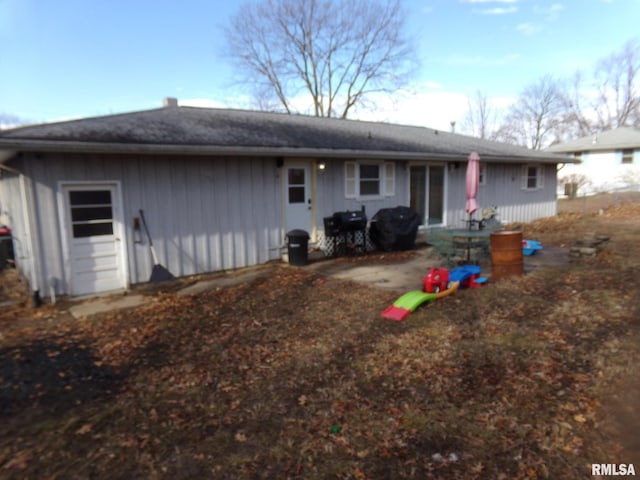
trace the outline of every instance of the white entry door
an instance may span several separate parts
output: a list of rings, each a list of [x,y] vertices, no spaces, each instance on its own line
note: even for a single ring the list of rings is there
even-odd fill
[[[285,171],[285,233],[294,229],[301,229],[307,231],[311,236],[312,222],[312,204],[310,174],[310,168],[308,163],[286,164]]]
[[[74,295],[92,294],[126,288],[126,279],[122,235],[122,211],[119,202],[120,194],[118,184],[88,184],[86,185],[64,185],[62,191],[64,198],[64,210],[67,239],[66,246],[66,258],[68,265],[70,293]]]

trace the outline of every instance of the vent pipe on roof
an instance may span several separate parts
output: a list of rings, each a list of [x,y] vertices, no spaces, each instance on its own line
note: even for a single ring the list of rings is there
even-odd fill
[[[178,107],[178,102],[177,98],[171,97],[167,97],[163,99],[163,107],[168,108]]]
[[[451,133],[455,133],[455,131],[456,121],[451,121],[450,123],[451,129]]]

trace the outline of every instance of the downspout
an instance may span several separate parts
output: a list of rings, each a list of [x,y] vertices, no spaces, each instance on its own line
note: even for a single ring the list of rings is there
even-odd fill
[[[37,275],[36,272],[36,264],[33,252],[33,244],[31,224],[31,218],[30,211],[28,207],[28,200],[26,178],[24,174],[18,170],[0,163],[0,169],[10,172],[19,176],[20,192],[22,207],[22,213],[24,220],[24,224],[26,243],[28,250],[28,254],[29,280],[32,292],[32,303],[35,308],[41,305],[41,301]]]

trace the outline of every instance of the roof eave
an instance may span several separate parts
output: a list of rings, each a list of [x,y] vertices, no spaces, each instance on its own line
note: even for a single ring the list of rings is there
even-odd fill
[[[235,147],[212,145],[147,144],[80,142],[37,140],[20,140],[0,139],[0,158],[4,161],[18,152],[88,153],[123,154],[157,154],[172,155],[217,156],[231,155],[235,156],[288,157],[353,158],[370,158],[404,160],[408,161],[433,160],[451,162],[467,160],[468,152],[460,153],[432,152],[404,152],[380,150],[361,150],[339,149],[241,146]],[[524,155],[501,155],[481,153],[482,160],[488,162],[510,162],[579,163],[579,161],[569,159],[557,154],[550,153],[541,155],[540,152],[532,152],[532,156]],[[6,151],[9,155],[1,155]]]
[[[598,152],[605,152],[621,150],[634,150],[640,148],[640,145],[634,144],[618,144],[616,145],[600,145],[578,146],[564,146],[560,148],[549,147],[546,151],[550,153],[563,154],[581,153]]]

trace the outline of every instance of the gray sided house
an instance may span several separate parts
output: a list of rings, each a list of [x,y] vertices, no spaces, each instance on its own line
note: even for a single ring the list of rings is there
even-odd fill
[[[286,232],[294,228],[309,231],[311,244],[324,245],[323,218],[337,211],[365,209],[370,219],[380,208],[410,205],[420,213],[424,226],[462,226],[465,218],[465,168],[470,151],[478,151],[481,161],[480,207],[497,206],[503,220],[524,222],[556,214],[556,164],[569,161],[563,157],[432,129],[387,124],[246,111],[179,107],[174,105],[154,110],[25,127],[0,132],[0,221],[12,227],[17,261],[35,293],[81,295],[124,289],[149,280],[153,262],[138,211],[143,210],[160,263],[178,277],[255,265],[282,258]]]

